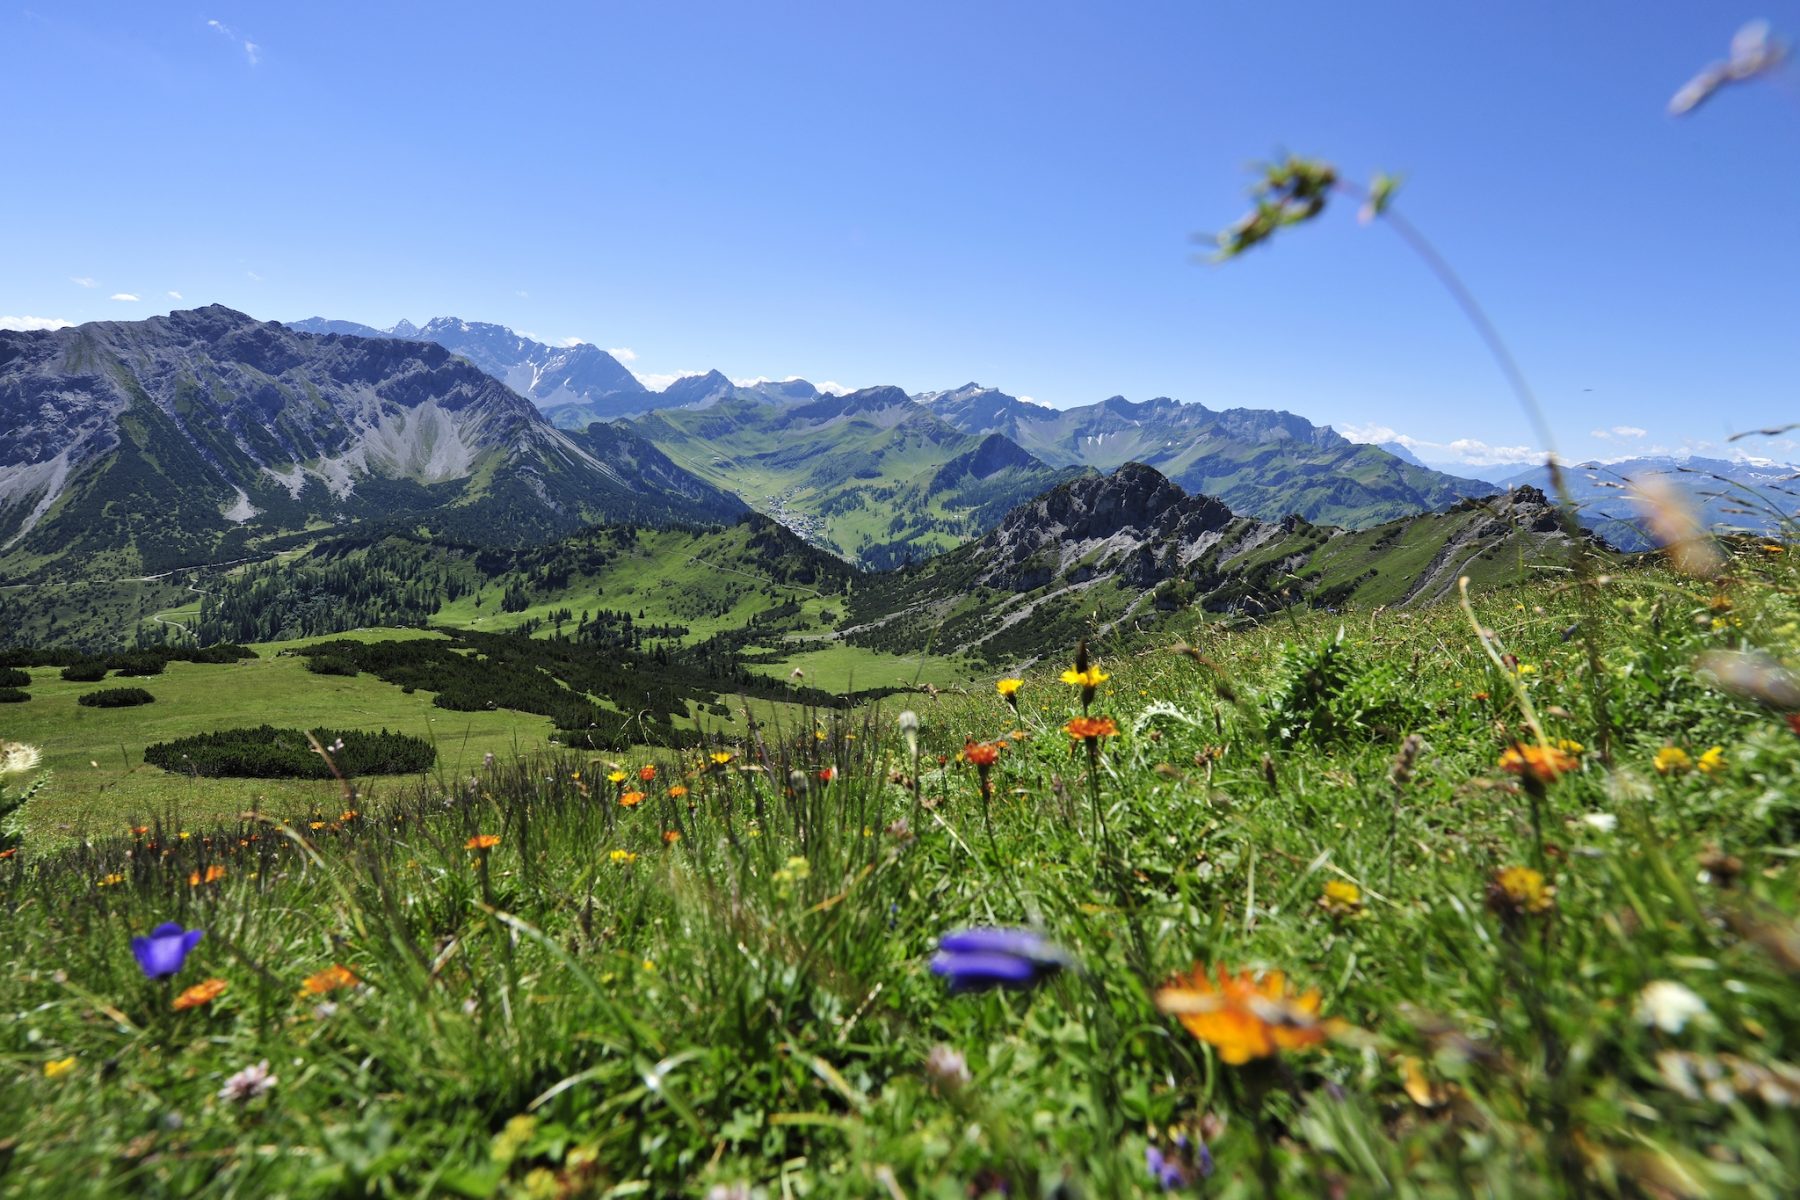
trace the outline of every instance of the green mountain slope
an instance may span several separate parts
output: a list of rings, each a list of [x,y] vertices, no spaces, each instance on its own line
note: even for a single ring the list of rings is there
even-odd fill
[[[1375,446],[1351,442],[1329,429],[1284,412],[1241,409],[1219,411],[1162,397],[1137,404],[1116,396],[1096,404],[1061,410],[1026,403],[996,390],[971,384],[951,391],[924,394],[916,399],[949,423],[967,432],[1002,434],[1048,465],[1110,471],[1131,461],[1150,465],[1186,490],[1217,497],[1237,512],[1272,520],[1295,513],[1311,521],[1364,527],[1420,512],[1440,510],[1461,499],[1494,493],[1493,485],[1448,475],[1406,462]]]
[[[961,433],[890,386],[781,406],[734,396],[702,409],[657,411],[628,424],[631,431],[655,445],[686,471],[734,493],[815,543],[869,568],[882,569],[948,549],[982,532],[1012,506],[1076,472],[1055,470],[1003,440]]]

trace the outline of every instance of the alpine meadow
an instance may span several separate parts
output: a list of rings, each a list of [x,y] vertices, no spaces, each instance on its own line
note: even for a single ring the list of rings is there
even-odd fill
[[[1770,197],[1800,188],[1799,8],[1754,15],[1525,4],[1499,13],[1355,9],[916,7],[422,9],[221,5],[198,15],[87,1],[0,19],[0,93],[21,113],[0,312],[0,335],[0,1184],[6,1196],[1102,1200],[1107,1197],[1782,1200],[1800,1178],[1800,451],[1792,408],[1800,237]]]

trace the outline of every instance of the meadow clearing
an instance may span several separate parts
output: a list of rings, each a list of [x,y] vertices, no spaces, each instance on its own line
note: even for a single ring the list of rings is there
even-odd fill
[[[955,1196],[1289,1195],[1779,1197],[1800,1167],[1800,953],[1794,841],[1799,687],[1781,666],[1799,632],[1784,548],[1751,544],[1705,581],[1643,567],[1579,587],[1561,576],[1477,595],[1463,608],[1283,615],[1231,634],[1197,622],[1180,645],[1107,646],[1026,672],[1011,700],[992,687],[744,724],[697,753],[528,754],[387,790],[312,827],[167,821],[0,864],[5,907],[4,1171],[13,1194]],[[167,977],[147,978],[152,959],[203,930]]]

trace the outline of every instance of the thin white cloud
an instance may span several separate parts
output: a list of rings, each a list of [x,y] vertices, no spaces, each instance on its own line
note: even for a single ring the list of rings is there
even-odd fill
[[[38,331],[47,331],[70,327],[74,324],[64,319],[23,316],[0,315],[0,330],[25,332]]]
[[[630,347],[607,348],[608,354],[622,363],[627,363],[636,361],[639,355]]]
[[[825,380],[815,385],[821,393],[839,395],[848,394],[856,389],[831,380]]]
[[[254,271],[246,270],[246,276],[249,280],[258,282],[262,281],[263,277]]]
[[[529,293],[524,290],[517,290],[514,294],[519,298],[529,298]]]
[[[1643,428],[1625,425],[1616,425],[1610,428],[1611,433],[1621,438],[1636,439],[1641,439],[1647,436],[1647,430]]]
[[[182,300],[183,296],[179,291],[169,290],[166,294],[168,298],[178,301]]]
[[[121,292],[110,295],[110,299],[114,301],[127,302],[139,302],[139,297],[134,294]]]
[[[216,19],[208,19],[207,25],[234,43],[241,45],[250,66],[255,67],[260,61],[260,47],[254,42],[241,36],[231,27]]]
[[[577,337],[567,337],[562,339],[558,344],[564,348],[573,348],[587,343],[584,339]]]
[[[1445,443],[1433,442],[1408,436],[1384,425],[1342,425],[1337,431],[1351,441],[1371,444],[1394,443],[1401,445],[1422,459],[1434,463],[1475,467],[1535,463],[1543,462],[1543,452],[1527,446],[1517,445],[1509,446],[1489,444],[1478,439],[1462,438]]]
[[[81,287],[91,289],[98,286],[98,281],[91,277],[71,277],[71,282]]]

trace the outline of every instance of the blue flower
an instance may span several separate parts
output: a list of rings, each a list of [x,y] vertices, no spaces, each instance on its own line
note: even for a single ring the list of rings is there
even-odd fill
[[[1070,962],[1066,953],[1031,930],[993,927],[983,927],[953,932],[942,937],[930,965],[932,972],[947,979],[951,992],[984,991],[996,987],[1027,989],[1058,972]]]
[[[173,975],[180,970],[188,954],[203,937],[203,930],[184,931],[178,923],[171,922],[155,927],[148,936],[132,938],[132,951],[145,975],[152,980]]]
[[[1176,1191],[1190,1187],[1198,1180],[1210,1177],[1214,1169],[1214,1163],[1208,1147],[1203,1142],[1196,1147],[1186,1135],[1177,1138],[1173,1147],[1166,1151],[1154,1144],[1145,1146],[1146,1166],[1154,1181],[1165,1191]]]

